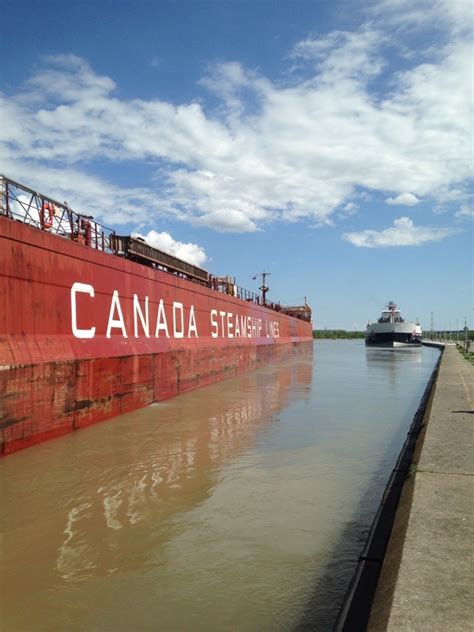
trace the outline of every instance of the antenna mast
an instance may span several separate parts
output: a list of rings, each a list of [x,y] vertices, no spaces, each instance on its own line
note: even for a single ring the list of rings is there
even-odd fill
[[[266,277],[270,275],[272,273],[268,272],[264,272],[258,273],[257,276],[262,276],[262,285],[258,288],[261,290],[262,294],[262,304],[266,306],[266,295],[270,288],[266,285],[265,280],[266,282]]]

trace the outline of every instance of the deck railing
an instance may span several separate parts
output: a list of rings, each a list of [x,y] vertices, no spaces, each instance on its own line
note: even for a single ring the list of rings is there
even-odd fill
[[[114,235],[114,231],[97,222],[90,216],[73,211],[66,203],[62,203],[1,175],[0,180],[0,213],[12,219],[18,220],[47,232],[61,236],[99,250],[111,252],[111,235]]]
[[[95,221],[92,216],[75,212],[67,205],[23,185],[0,174],[0,214],[50,233],[55,234],[95,249],[118,255],[117,239],[120,239],[113,230]],[[191,279],[206,285],[212,289],[254,304],[261,305],[278,312],[285,313],[285,308],[278,303],[267,301],[263,302],[262,297],[256,293],[228,281],[226,277],[216,277],[204,271],[200,271],[209,275],[207,280],[197,278]],[[187,268],[192,264],[186,264],[183,270],[166,270],[170,273],[186,276]],[[307,319],[303,316],[295,313],[295,317]]]

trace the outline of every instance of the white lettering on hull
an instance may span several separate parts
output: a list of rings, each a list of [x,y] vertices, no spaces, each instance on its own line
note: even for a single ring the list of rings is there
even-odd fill
[[[137,294],[133,294],[133,301],[122,299],[124,305],[131,313],[124,313],[120,296],[118,290],[114,290],[111,296],[105,336],[109,339],[114,335],[120,335],[124,338],[128,338],[127,325],[133,323],[133,334],[136,339],[142,336],[150,339],[153,323],[154,325],[154,337],[158,338],[163,335],[167,338],[181,339],[194,337],[199,338],[197,319],[194,304],[187,308],[183,303],[175,301],[166,309],[163,297],[159,300],[155,317],[154,308],[150,307],[150,297],[146,296],[142,300]],[[279,321],[269,321],[249,315],[241,315],[221,310],[211,309],[209,313],[210,321],[210,334],[212,338],[280,338]],[[78,293],[90,297],[79,302],[84,313],[89,305],[89,313],[93,313],[90,301],[95,300],[95,288],[91,285],[77,282],[72,285],[70,292],[71,312],[71,329],[74,337],[81,339],[91,339],[95,337],[97,329],[97,322],[89,328],[81,328],[79,324]],[[173,325],[171,335],[168,322]]]
[[[194,332],[195,337],[199,337],[198,336],[197,326],[195,318],[194,306],[192,305],[191,305],[189,318],[188,333],[188,338],[192,337],[191,336],[191,333]]]
[[[77,324],[77,302],[76,297],[77,293],[84,293],[94,298],[95,294],[93,286],[77,282],[71,287],[71,326],[73,334],[76,338],[87,339],[94,338],[96,329],[94,326],[89,329],[80,329]]]
[[[163,330],[167,338],[169,338],[168,325],[167,327],[166,313],[164,308],[164,304],[163,299],[160,299],[158,310],[156,326],[155,337],[159,338],[159,332]]]
[[[184,312],[182,303],[177,302],[173,302],[173,328],[174,338],[184,338]],[[176,315],[179,314],[179,316]]]
[[[111,335],[112,329],[120,329],[124,338],[129,338],[126,331],[125,324],[121,307],[119,295],[117,290],[114,290],[111,302],[108,321],[107,328],[106,337],[110,339]],[[115,312],[117,312],[118,318],[114,318]]]
[[[134,334],[135,338],[139,338],[138,331],[138,317],[146,337],[148,338],[150,337],[149,330],[149,316],[148,305],[149,299],[147,295],[145,298],[145,316],[141,309],[138,297],[135,293],[133,296],[134,318]]]

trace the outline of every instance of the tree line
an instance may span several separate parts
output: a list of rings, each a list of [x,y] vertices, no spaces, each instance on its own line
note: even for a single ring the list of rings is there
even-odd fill
[[[349,331],[341,329],[325,329],[323,330],[313,330],[313,338],[318,339],[346,339],[365,338],[365,331]]]
[[[341,329],[326,329],[322,330],[313,330],[313,339],[348,339],[365,338],[365,331],[349,331]],[[468,330],[468,339],[474,342],[474,330]],[[431,339],[431,332],[427,331],[423,333],[423,338],[428,340]],[[462,331],[458,333],[458,337],[461,342],[464,340],[465,333]],[[432,339],[441,339],[441,332],[436,332]],[[452,341],[456,341],[456,332],[451,332],[451,337]],[[449,338],[449,332],[443,332],[444,336],[442,337],[445,339]]]

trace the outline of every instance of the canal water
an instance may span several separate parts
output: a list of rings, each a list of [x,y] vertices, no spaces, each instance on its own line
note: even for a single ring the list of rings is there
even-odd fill
[[[298,357],[179,397],[8,456],[0,461],[1,631],[226,631],[331,630],[383,491],[439,354],[434,348],[393,351],[366,349],[362,341],[317,341],[312,356]]]

